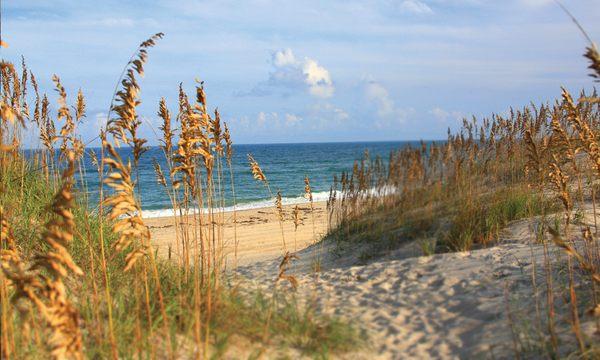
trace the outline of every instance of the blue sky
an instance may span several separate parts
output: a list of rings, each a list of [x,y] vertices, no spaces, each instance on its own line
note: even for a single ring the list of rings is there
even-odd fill
[[[506,112],[509,107],[551,101],[559,95],[561,85],[575,91],[592,86],[582,54],[586,43],[575,26],[552,0],[442,0],[288,1],[255,0],[247,1],[121,1],[3,0],[2,33],[10,48],[2,49],[2,58],[18,62],[22,54],[44,89],[55,97],[50,79],[53,73],[59,75],[72,97],[80,87],[88,99],[88,119],[82,130],[85,138],[93,138],[105,116],[115,84],[123,66],[138,44],[152,34],[162,30],[166,36],[151,52],[142,86],[140,114],[146,122],[144,132],[152,144],[157,142],[152,128],[158,128],[156,112],[161,95],[175,109],[179,81],[191,92],[196,77],[205,80],[210,108],[218,107],[238,143],[431,139],[444,138],[448,127],[456,128],[464,116],[481,116]],[[600,0],[563,1],[594,39],[600,40]]]

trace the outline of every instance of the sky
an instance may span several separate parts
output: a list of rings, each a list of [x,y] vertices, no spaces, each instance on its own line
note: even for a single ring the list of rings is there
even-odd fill
[[[160,98],[165,97],[172,111],[176,111],[179,82],[191,93],[196,79],[204,80],[210,109],[217,107],[237,143],[262,143],[444,139],[448,128],[458,129],[464,117],[504,114],[512,107],[551,102],[560,95],[561,85],[575,92],[593,87],[584,57],[585,39],[567,15],[552,0],[373,0],[315,1],[229,0],[127,1],[3,0],[2,5],[2,38],[10,47],[0,49],[2,59],[18,62],[22,55],[44,90],[57,99],[51,80],[53,74],[59,75],[72,100],[80,87],[87,99],[87,118],[81,128],[84,139],[93,139],[104,122],[115,86],[123,68],[138,44],[156,32],[164,32],[165,36],[149,53],[145,76],[140,82],[142,90],[139,113],[145,123],[142,132],[154,145],[158,142],[155,132],[161,122],[156,115]],[[600,39],[600,0],[564,0],[565,4],[593,39]]]

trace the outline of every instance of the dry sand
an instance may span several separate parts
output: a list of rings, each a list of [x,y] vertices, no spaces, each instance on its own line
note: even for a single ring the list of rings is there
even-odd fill
[[[304,217],[304,224],[297,232],[298,259],[288,273],[297,276],[299,285],[296,295],[300,303],[316,307],[321,313],[337,315],[352,322],[365,331],[370,346],[359,353],[343,354],[338,357],[349,359],[398,359],[402,358],[427,359],[498,359],[514,357],[512,332],[507,312],[507,303],[515,313],[525,310],[528,320],[532,318],[534,294],[530,283],[534,265],[538,278],[542,278],[543,251],[540,245],[530,245],[532,220],[517,221],[509,225],[502,234],[499,246],[468,252],[419,256],[416,243],[409,243],[385,257],[364,265],[357,265],[359,249],[348,248],[335,252],[331,251],[336,245],[328,243],[309,246],[312,241],[312,228],[310,217]],[[278,222],[271,208],[240,213],[238,231],[240,238],[239,258],[241,264],[237,272],[247,288],[272,291],[281,258],[281,235]],[[155,240],[163,248],[170,238],[171,230],[160,226],[168,221],[164,219],[149,220]],[[326,231],[323,204],[319,204],[319,217],[316,222],[318,235]],[[317,251],[322,251],[321,272],[316,275],[312,269]],[[293,226],[289,220],[285,227],[288,244],[293,242]],[[511,323],[521,323],[517,314]],[[230,237],[231,228],[228,224],[225,231]],[[290,285],[280,284],[283,289]]]
[[[229,267],[232,267],[235,262],[235,245],[236,231],[238,244],[237,259],[239,265],[245,265],[255,263],[259,261],[279,257],[283,254],[283,248],[282,233],[278,216],[274,207],[239,211],[235,214],[237,221],[237,230],[233,224],[234,212],[224,212],[224,251]],[[287,250],[292,251],[303,249],[324,236],[327,230],[327,222],[325,214],[326,208],[326,202],[316,202],[314,206],[314,228],[312,214],[308,203],[299,205],[302,222],[295,231],[292,212],[295,205],[284,206],[284,220],[283,229]],[[174,229],[175,221],[174,217],[146,218],[145,223],[150,227],[153,243],[158,249],[160,255],[167,258],[170,246],[172,259],[177,257],[175,233]]]

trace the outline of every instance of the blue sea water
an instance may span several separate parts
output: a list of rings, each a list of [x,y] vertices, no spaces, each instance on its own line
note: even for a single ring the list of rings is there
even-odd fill
[[[267,144],[246,144],[234,145],[232,162],[234,175],[237,209],[258,208],[272,206],[273,202],[266,187],[252,178],[246,154],[252,154],[263,170],[268,179],[273,193],[281,191],[284,204],[302,203],[306,201],[303,197],[304,191],[304,177],[309,176],[315,201],[327,200],[334,174],[338,175],[344,171],[351,171],[354,161],[362,158],[367,149],[372,159],[379,155],[387,163],[391,151],[410,146],[420,146],[416,141],[404,142],[363,142],[329,143]],[[139,166],[139,182],[138,191],[141,195],[142,208],[145,217],[162,216],[169,215],[171,207],[170,201],[163,187],[158,184],[153,164],[153,158],[159,162],[166,174],[167,167],[163,151],[158,147],[150,147],[141,160]],[[85,176],[91,204],[97,203],[99,178],[95,167],[88,154],[84,158]],[[222,186],[226,201],[225,206],[230,210],[234,202],[230,188],[229,169],[225,166],[223,170]],[[118,150],[123,158],[130,157],[131,151],[125,147]]]

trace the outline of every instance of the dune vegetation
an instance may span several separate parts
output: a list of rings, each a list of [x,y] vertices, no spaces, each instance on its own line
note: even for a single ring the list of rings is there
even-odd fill
[[[545,257],[542,279],[532,276],[537,315],[535,319],[528,313],[525,320],[534,324],[526,336],[519,336],[514,345],[516,356],[534,347],[542,354],[553,358],[571,354],[569,348],[584,358],[598,356],[597,325],[594,337],[584,336],[580,326],[580,317],[599,316],[600,256],[598,242],[597,200],[600,189],[600,102],[597,93],[588,94],[581,92],[576,100],[568,90],[563,88],[560,98],[551,104],[531,105],[519,110],[511,109],[509,113],[484,119],[464,119],[462,128],[456,133],[448,132],[448,140],[439,142],[421,142],[421,147],[408,147],[391,153],[389,159],[371,158],[367,152],[351,171],[335,176],[327,205],[331,225],[327,239],[336,243],[336,253],[342,256],[361,248],[359,261],[367,263],[417,241],[422,255],[481,249],[496,245],[504,228],[513,220],[533,219],[529,230],[537,245],[543,246]],[[585,53],[593,79],[600,79],[600,55],[595,45],[591,43]],[[557,326],[571,331],[569,340],[559,341]],[[553,256],[552,248],[563,250]]]
[[[86,120],[85,98],[81,90],[72,103],[58,76],[53,77],[58,98],[56,113],[52,113],[49,97],[41,93],[34,76],[23,63],[19,72],[13,63],[1,62],[2,81],[0,139],[0,215],[2,222],[1,328],[2,359],[39,358],[202,358],[218,356],[229,349],[231,343],[248,345],[234,351],[253,357],[260,356],[268,347],[289,348],[302,354],[322,355],[355,348],[358,334],[355,328],[337,319],[316,314],[309,308],[303,308],[283,292],[263,294],[232,286],[225,272],[222,238],[222,212],[215,210],[224,200],[221,182],[230,180],[232,144],[227,125],[221,124],[218,111],[209,114],[203,83],[198,83],[192,101],[180,87],[178,111],[173,117],[164,100],[158,105],[158,114],[163,120],[161,145],[170,168],[162,170],[156,163],[157,179],[179,215],[174,218],[177,242],[172,247],[178,261],[159,258],[152,246],[150,232],[141,215],[142,206],[138,190],[138,164],[146,149],[146,140],[137,136],[141,121],[135,109],[140,104],[138,79],[142,76],[149,49],[164,35],[160,33],[141,43],[126,67],[111,106],[108,124],[99,136],[103,144],[99,152],[87,148],[76,127]],[[101,178],[100,203],[92,204],[86,196],[82,162],[84,151],[91,157]],[[39,130],[41,148],[29,151],[22,148],[22,134],[32,128]],[[126,145],[132,149],[131,159],[122,159],[115,148]],[[197,208],[209,208],[208,212],[197,212]]]

